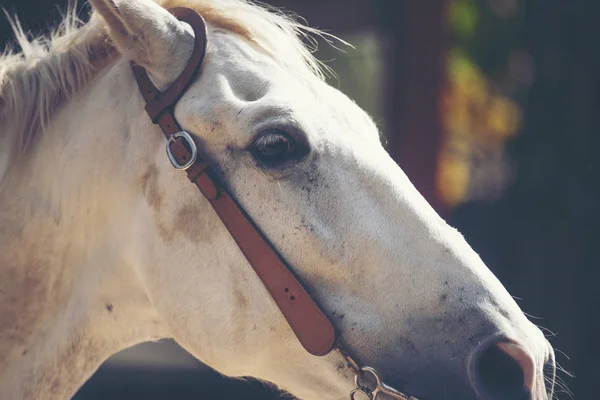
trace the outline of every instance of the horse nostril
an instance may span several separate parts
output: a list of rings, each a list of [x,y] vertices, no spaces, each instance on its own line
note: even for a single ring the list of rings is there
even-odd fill
[[[492,341],[477,349],[471,361],[471,380],[476,391],[483,400],[530,400],[535,378],[535,364],[531,357],[520,345],[507,341]]]
[[[501,350],[518,363],[522,371],[523,377],[523,384],[530,394],[533,390],[535,379],[535,363],[532,357],[520,346],[511,342],[499,342],[497,345]]]

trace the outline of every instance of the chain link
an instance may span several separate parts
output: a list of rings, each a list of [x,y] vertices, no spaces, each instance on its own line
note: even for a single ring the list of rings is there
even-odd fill
[[[386,394],[389,398],[397,400],[420,400],[415,397],[407,395],[389,386],[382,382],[377,372],[374,368],[366,366],[362,367],[351,357],[343,344],[338,341],[335,350],[343,359],[347,367],[355,376],[355,382],[356,388],[351,391],[350,396],[350,400],[378,400],[378,394]],[[367,382],[370,377],[372,382]]]

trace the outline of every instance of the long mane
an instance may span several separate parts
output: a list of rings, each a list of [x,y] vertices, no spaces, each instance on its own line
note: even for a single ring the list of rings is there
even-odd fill
[[[10,148],[11,157],[25,153],[43,131],[56,110],[90,81],[115,55],[116,51],[110,42],[100,19],[93,14],[86,25],[77,16],[76,6],[70,5],[65,13],[61,24],[48,35],[30,39],[16,18],[9,18],[20,52],[8,47],[0,57],[0,145]],[[201,13],[211,27],[226,30],[243,37],[259,46],[282,64],[323,79],[323,67],[312,54],[312,48],[315,42],[313,35],[324,35],[320,31],[307,27],[288,14],[247,0],[161,0],[160,4],[167,8],[178,6],[192,8]]]

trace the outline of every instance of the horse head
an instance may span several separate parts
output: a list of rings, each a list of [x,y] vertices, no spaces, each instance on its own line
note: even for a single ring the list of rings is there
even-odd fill
[[[457,231],[448,225],[429,205],[382,146],[379,131],[370,117],[345,95],[323,82],[317,64],[299,38],[299,26],[290,20],[244,1],[188,1],[162,5],[194,7],[208,22],[208,45],[201,71],[177,103],[174,112],[178,122],[192,137],[228,190],[282,256],[331,321],[353,358],[376,369],[385,382],[422,399],[548,399],[544,367],[554,365],[552,348],[537,327],[528,321],[513,299]],[[79,274],[111,303],[111,312],[121,311],[120,296],[130,304],[143,304],[149,322],[140,330],[133,326],[142,313],[110,325],[111,338],[128,331],[118,347],[157,337],[171,337],[206,364],[228,375],[250,375],[269,380],[303,399],[346,399],[353,387],[353,375],[334,354],[318,357],[305,353],[277,306],[206,199],[168,162],[163,135],[145,114],[144,103],[130,69],[130,60],[144,67],[157,88],[167,89],[186,66],[194,41],[192,29],[150,0],[91,0],[96,13],[89,25],[99,27],[97,36],[116,51],[54,119],[43,142],[55,141],[53,157],[71,161],[72,168],[61,185],[75,191],[79,182],[87,189],[92,182],[105,182],[97,197],[87,203],[106,233],[102,240],[88,240],[96,246],[89,254],[118,254],[94,265],[93,273]],[[115,290],[95,277],[122,273],[130,271]],[[91,314],[87,318],[106,318],[104,309]],[[85,222],[85,212],[72,213]],[[34,151],[45,153],[41,144]]]

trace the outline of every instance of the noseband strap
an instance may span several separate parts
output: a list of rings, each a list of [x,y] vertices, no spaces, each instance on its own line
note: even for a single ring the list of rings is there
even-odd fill
[[[194,31],[195,39],[192,54],[183,72],[166,91],[160,92],[151,81],[146,71],[142,66],[132,63],[132,68],[140,90],[146,103],[146,110],[151,120],[160,127],[167,139],[167,152],[173,166],[186,172],[189,179],[205,196],[276,303],[301,344],[312,355],[323,356],[329,353],[335,348],[348,367],[356,376],[356,386],[349,398],[356,400],[361,396],[366,399],[373,400],[382,392],[396,400],[416,400],[384,384],[379,378],[376,371],[369,367],[360,367],[349,355],[338,339],[336,343],[336,332],[331,322],[307,292],[283,259],[230,194],[215,172],[210,169],[208,163],[198,150],[192,137],[179,126],[174,115],[175,105],[200,71],[206,50],[207,40],[207,31],[205,22],[199,14],[189,8],[174,8],[169,10],[176,18],[189,24]],[[376,386],[371,387],[363,385],[360,379],[367,374],[376,377]]]

